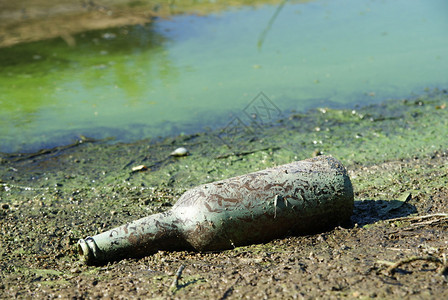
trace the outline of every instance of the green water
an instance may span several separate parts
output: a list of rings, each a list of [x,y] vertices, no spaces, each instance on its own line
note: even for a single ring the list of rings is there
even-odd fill
[[[448,79],[448,3],[444,0],[393,0],[375,1],[343,0],[337,1],[318,1],[301,4],[287,3],[283,6],[264,6],[260,8],[244,8],[207,16],[179,16],[169,20],[161,20],[148,25],[85,33],[75,37],[77,46],[69,47],[62,39],[26,44],[0,50],[0,152],[35,151],[41,148],[69,143],[79,135],[100,138],[114,136],[118,142],[198,131],[224,126],[235,116],[246,122],[243,109],[262,91],[279,110],[274,117],[291,110],[305,110],[317,106],[347,107],[381,101],[388,98],[408,97],[414,93],[420,93],[427,87],[446,88]]]

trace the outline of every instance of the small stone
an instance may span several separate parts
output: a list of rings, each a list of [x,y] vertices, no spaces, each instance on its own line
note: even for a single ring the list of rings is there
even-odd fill
[[[2,203],[1,206],[1,208],[5,210],[9,209],[10,205],[9,207],[9,204],[5,203]]]
[[[315,157],[323,155],[322,151],[321,151],[317,149],[314,151],[313,150],[312,157]]]
[[[187,149],[183,147],[181,147],[174,150],[174,151],[170,153],[170,156],[179,157],[185,156],[189,155],[189,153]]]
[[[148,169],[147,166],[143,165],[139,165],[139,166],[132,167],[132,172],[135,172],[144,171]]]

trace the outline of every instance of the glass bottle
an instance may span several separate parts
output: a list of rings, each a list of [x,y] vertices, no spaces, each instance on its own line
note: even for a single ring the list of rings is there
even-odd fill
[[[290,235],[315,233],[348,222],[353,211],[354,199],[352,185],[346,170],[338,160],[329,156],[320,156],[313,158],[198,186],[184,193],[170,210],[140,219],[91,237],[79,240],[78,251],[87,264],[98,264],[127,257],[139,257],[151,254],[161,250],[186,250],[209,251],[229,249],[239,246],[268,241]]]

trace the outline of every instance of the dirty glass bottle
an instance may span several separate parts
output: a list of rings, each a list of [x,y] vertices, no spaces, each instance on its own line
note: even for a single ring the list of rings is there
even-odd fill
[[[348,222],[353,211],[354,202],[352,185],[346,170],[338,160],[329,156],[320,156],[315,158],[299,161],[252,173],[198,186],[184,193],[170,210],[140,219],[91,237],[79,240],[78,251],[87,264],[98,264],[127,257],[139,257],[151,254],[161,250],[194,250],[201,251],[222,250],[253,243],[264,242],[289,235],[306,234],[321,231]]]

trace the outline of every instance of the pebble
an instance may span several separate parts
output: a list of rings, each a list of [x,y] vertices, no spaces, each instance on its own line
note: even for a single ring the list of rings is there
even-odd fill
[[[174,150],[174,151],[170,153],[170,156],[179,157],[185,156],[189,155],[189,153],[187,149],[183,147],[181,147]]]
[[[144,171],[148,169],[147,166],[143,165],[139,165],[139,166],[132,167],[132,172],[135,172]]]

